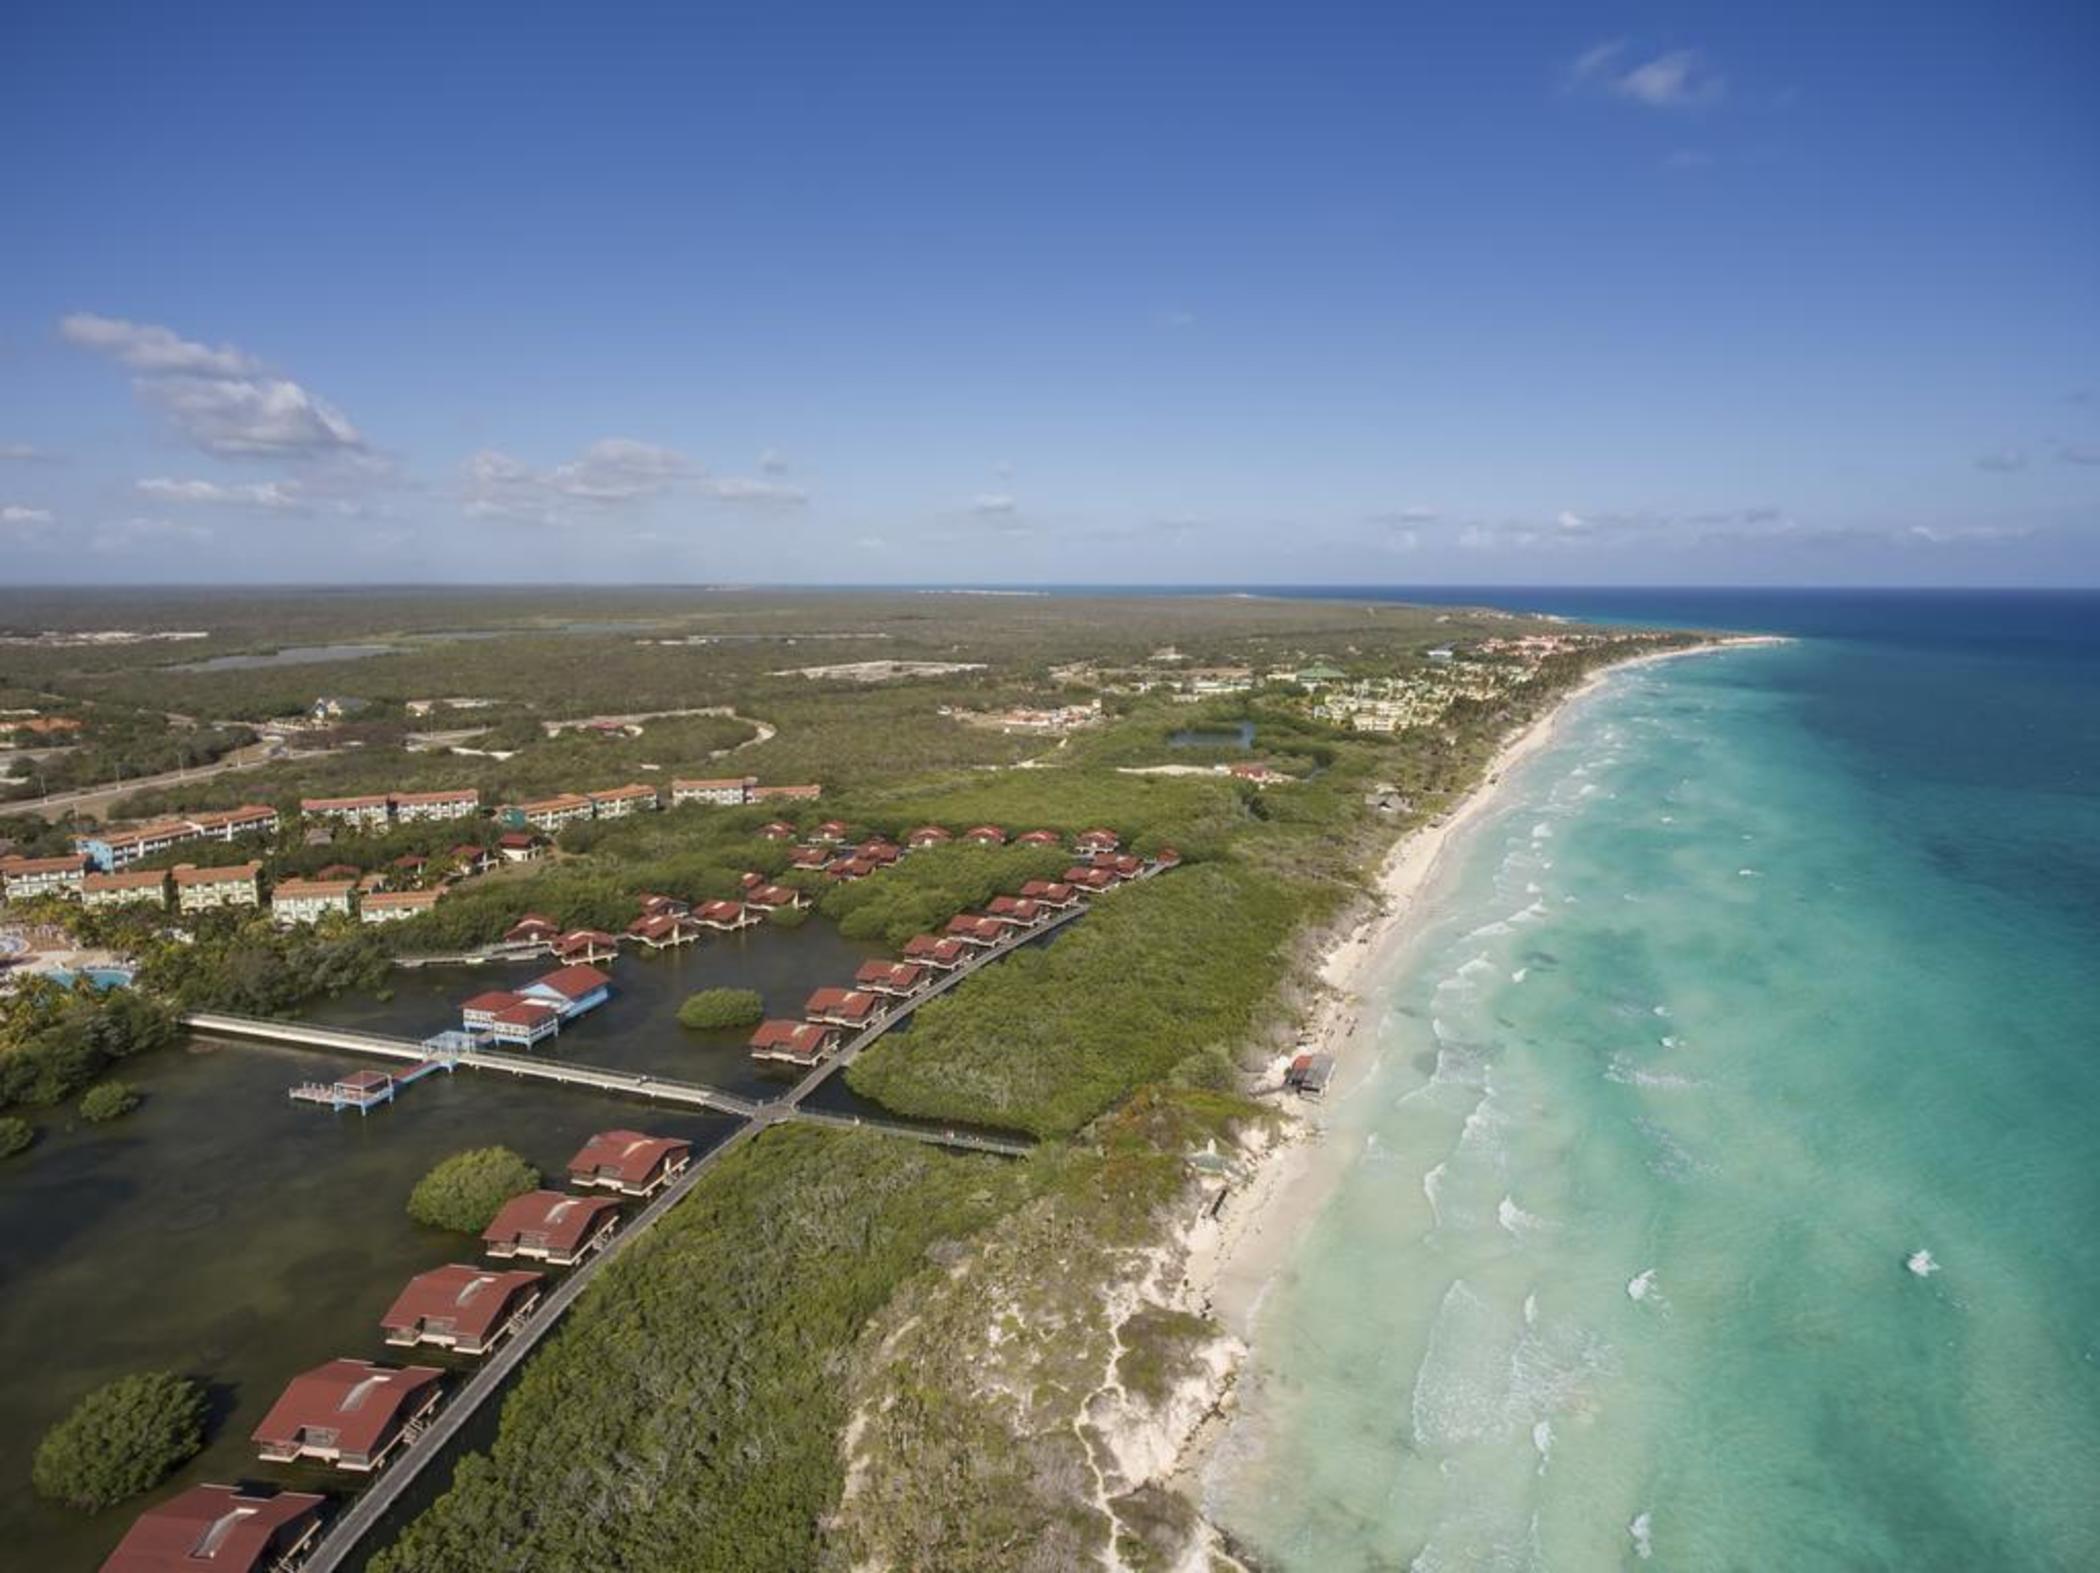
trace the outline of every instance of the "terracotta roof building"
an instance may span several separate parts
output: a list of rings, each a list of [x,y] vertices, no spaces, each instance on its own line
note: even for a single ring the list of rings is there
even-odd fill
[[[467,1355],[485,1354],[538,1304],[544,1282],[543,1274],[526,1270],[489,1271],[470,1266],[450,1265],[417,1275],[402,1291],[381,1321],[388,1344],[411,1346],[428,1343]]]
[[[367,1472],[378,1468],[402,1439],[407,1427],[437,1403],[443,1372],[431,1367],[391,1368],[347,1357],[328,1362],[293,1379],[252,1434],[266,1462],[286,1462],[309,1457],[352,1471]]]
[[[781,1061],[805,1066],[814,1064],[835,1047],[838,1039],[837,1029],[816,1023],[776,1019],[763,1022],[750,1039],[748,1046],[754,1058]]]
[[[527,1257],[558,1266],[572,1265],[605,1244],[618,1225],[619,1203],[611,1197],[578,1196],[542,1189],[513,1198],[505,1204],[482,1235],[486,1252],[495,1258]]]
[[[882,1019],[888,1013],[884,997],[872,991],[824,986],[814,991],[805,1002],[804,1013],[806,1019],[847,1028],[860,1028]]]
[[[260,904],[260,862],[250,862],[239,865],[202,868],[179,864],[172,872],[179,912],[188,913],[227,907],[254,907]]]
[[[236,1486],[202,1484],[142,1512],[101,1567],[101,1573],[261,1573],[286,1565],[306,1549],[317,1535],[326,1497],[300,1492],[252,1493]]]
[[[569,1161],[568,1170],[572,1183],[581,1187],[600,1187],[631,1196],[647,1196],[683,1172],[690,1162],[691,1143],[681,1138],[656,1137],[630,1130],[621,1129],[597,1133]]]

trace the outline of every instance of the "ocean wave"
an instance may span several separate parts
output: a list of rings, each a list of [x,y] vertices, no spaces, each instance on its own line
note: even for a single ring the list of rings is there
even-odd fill
[[[1921,1278],[1926,1278],[1940,1271],[1940,1266],[1929,1249],[1920,1248],[1910,1254],[1906,1260],[1906,1267],[1913,1274]]]
[[[1660,1306],[1666,1303],[1657,1287],[1657,1270],[1652,1267],[1645,1269],[1628,1282],[1626,1289],[1627,1296],[1637,1303],[1652,1303]]]
[[[1531,1435],[1533,1446],[1538,1455],[1537,1475],[1544,1476],[1549,1466],[1553,1441],[1553,1430],[1550,1420],[1542,1419],[1534,1424]]]
[[[1514,984],[1522,984],[1528,975],[1529,967],[1519,967],[1510,973],[1510,981]]]
[[[1645,1070],[1624,1054],[1614,1054],[1604,1074],[1607,1080],[1618,1084],[1665,1090],[1691,1090],[1701,1084],[1693,1078],[1675,1073]],[[1674,1040],[1665,1040],[1666,1045],[1674,1044]]]
[[[1510,1194],[1505,1193],[1497,1207],[1498,1224],[1509,1234],[1520,1239],[1529,1234],[1552,1228],[1549,1221],[1526,1210],[1516,1203]],[[1530,1318],[1532,1300],[1527,1297],[1527,1322]]]
[[[1432,1215],[1432,1228],[1441,1228],[1443,1217],[1440,1201],[1442,1183],[1447,1171],[1447,1164],[1441,1161],[1423,1174],[1421,1185]]]
[[[1648,1561],[1653,1555],[1652,1532],[1652,1513],[1644,1510],[1629,1523],[1628,1529],[1637,1559]]]

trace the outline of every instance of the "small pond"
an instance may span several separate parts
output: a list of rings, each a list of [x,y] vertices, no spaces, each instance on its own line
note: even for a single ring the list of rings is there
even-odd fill
[[[1168,738],[1169,746],[1176,749],[1213,748],[1247,750],[1252,748],[1256,727],[1251,720],[1243,720],[1233,725],[1182,729],[1171,733]]]

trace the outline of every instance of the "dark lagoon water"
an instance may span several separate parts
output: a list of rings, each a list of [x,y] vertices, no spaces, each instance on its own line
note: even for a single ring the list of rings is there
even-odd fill
[[[1253,721],[1242,721],[1231,727],[1188,728],[1172,732],[1167,739],[1169,747],[1178,749],[1197,748],[1211,748],[1243,751],[1252,748],[1255,732]]]
[[[173,666],[170,670],[202,673],[327,663],[358,660],[391,653],[397,648],[393,645],[376,643],[338,643],[305,647],[293,646],[266,653],[231,654]]]
[[[704,1151],[735,1129],[730,1119],[472,1072],[427,1077],[366,1117],[292,1105],[288,1087],[354,1063],[347,1057],[250,1044],[200,1041],[124,1068],[147,1099],[136,1113],[109,1127],[69,1126],[59,1111],[43,1118],[40,1144],[0,1172],[0,1344],[12,1357],[0,1413],[0,1568],[92,1570],[144,1504],[198,1481],[253,1478],[344,1493],[356,1477],[258,1464],[247,1435],[292,1375],[332,1357],[406,1358],[384,1346],[376,1321],[412,1274],[451,1261],[478,1261],[477,1241],[415,1225],[403,1211],[410,1188],[434,1162],[465,1147],[503,1143],[561,1182],[564,1162],[595,1130],[622,1125],[688,1137]],[[878,948],[842,940],[831,925],[815,921],[798,930],[757,929],[658,956],[624,957],[612,964],[614,999],[561,1036],[553,1053],[587,1063],[658,1071],[761,1097],[782,1091],[786,1077],[761,1071],[743,1050],[744,1033],[689,1033],[675,1022],[676,1005],[692,990],[722,984],[760,989],[771,1012],[794,1013],[813,986],[843,982]],[[36,1440],[87,1391],[117,1376],[144,1369],[173,1369],[208,1383],[215,1404],[211,1446],[159,1491],[94,1516],[40,1502],[26,1485]],[[461,998],[549,970],[538,966],[397,970],[391,1000],[341,999],[315,1006],[308,1018],[420,1037],[456,1022]],[[826,1106],[866,1110],[841,1084]]]

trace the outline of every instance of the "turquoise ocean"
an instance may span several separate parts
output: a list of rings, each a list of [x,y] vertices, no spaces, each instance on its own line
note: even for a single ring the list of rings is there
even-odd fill
[[[1546,609],[1792,633],[1795,644],[1692,657],[1616,674],[1576,706],[1445,859],[1430,921],[1376,983],[1377,1044],[1351,1090],[1321,1110],[1334,1177],[1262,1300],[1238,1415],[1205,1478],[1208,1510],[1263,1569],[2067,1569],[2100,1567],[2100,596],[1677,597],[1658,592]]]

